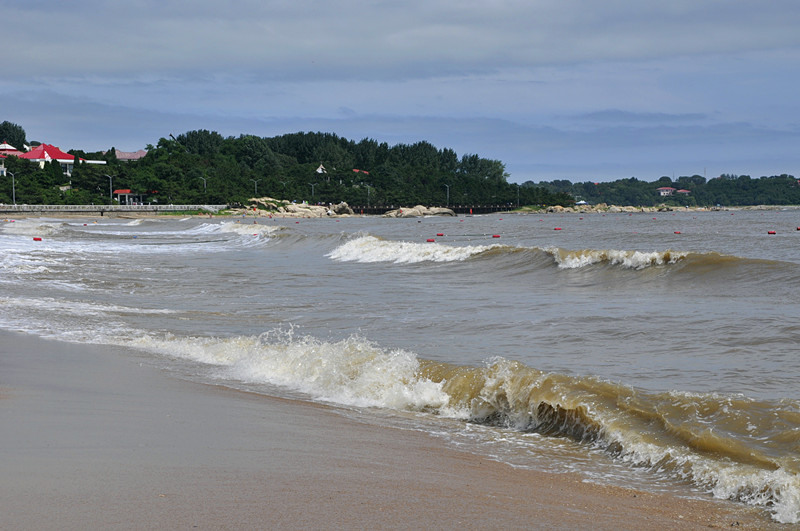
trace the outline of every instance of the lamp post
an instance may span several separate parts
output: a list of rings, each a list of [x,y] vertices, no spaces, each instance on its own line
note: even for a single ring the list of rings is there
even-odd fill
[[[204,185],[204,194],[206,193],[207,189],[207,178],[202,177],[198,177],[203,181]]]
[[[254,195],[257,196],[257,185],[259,181],[260,180],[250,179],[253,183],[254,181]]]
[[[309,183],[311,187],[312,191],[312,200],[314,196],[314,191],[316,183]]]
[[[446,188],[447,195],[446,196],[446,206],[449,207],[449,203],[450,187],[448,184],[444,184],[444,185]]]
[[[15,175],[13,172],[7,171],[5,172],[9,174],[12,176],[12,200],[14,205],[16,206],[15,185]]]
[[[112,176],[106,174],[105,176],[109,179],[109,199],[110,203],[108,204],[113,204],[113,180]]]
[[[521,207],[520,206],[520,187],[519,183],[515,183],[517,184],[517,208]]]

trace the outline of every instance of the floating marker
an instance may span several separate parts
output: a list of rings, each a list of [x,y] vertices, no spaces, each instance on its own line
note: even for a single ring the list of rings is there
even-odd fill
[[[445,235],[442,233],[438,233],[437,232],[436,236],[440,237]]]
[[[674,234],[681,234],[681,232],[679,231],[674,231]]]
[[[767,232],[769,233],[767,234],[771,235],[775,235],[776,233],[776,231],[772,230]]]
[[[561,227],[557,227],[553,229],[557,231],[559,231],[563,229]]]
[[[494,238],[500,238],[500,235],[494,234],[496,235],[491,236]]]
[[[33,237],[33,241],[42,241],[42,238],[40,237]]]
[[[435,239],[431,238],[427,239],[427,242],[435,242]]]

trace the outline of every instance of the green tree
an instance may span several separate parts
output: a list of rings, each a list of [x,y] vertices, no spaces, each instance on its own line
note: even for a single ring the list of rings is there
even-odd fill
[[[3,121],[0,125],[0,142],[7,142],[19,150],[23,150],[27,143],[25,130],[20,125],[7,121]]]

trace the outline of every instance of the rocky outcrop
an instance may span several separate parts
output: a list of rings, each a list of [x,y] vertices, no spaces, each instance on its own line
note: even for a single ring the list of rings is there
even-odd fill
[[[333,213],[340,216],[347,215],[354,215],[354,212],[350,206],[345,202],[342,202],[335,205],[330,206]]]
[[[404,207],[386,212],[382,217],[397,218],[405,218],[431,216],[455,216],[455,212],[449,208],[437,207],[432,207],[430,208],[420,205],[413,207]]]

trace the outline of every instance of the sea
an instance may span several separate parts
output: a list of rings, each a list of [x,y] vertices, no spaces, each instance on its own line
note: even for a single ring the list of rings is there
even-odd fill
[[[377,426],[423,431],[444,445],[520,467],[556,473],[577,473],[587,481],[756,506],[776,522],[800,523],[800,209],[595,213],[505,213],[416,218],[351,217],[307,219],[234,216],[87,217],[7,219],[0,221],[0,328],[65,342],[119,346],[180,379],[226,386],[272,397],[328,404],[336,414]]]

